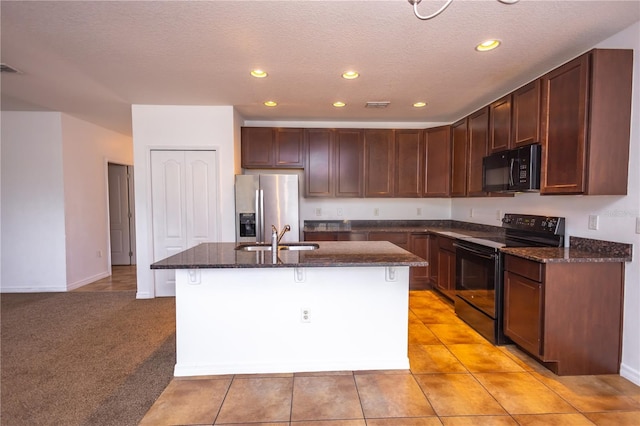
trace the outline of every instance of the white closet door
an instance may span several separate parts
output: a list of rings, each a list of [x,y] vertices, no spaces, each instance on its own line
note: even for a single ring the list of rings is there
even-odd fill
[[[217,241],[216,213],[217,209],[217,180],[215,151],[151,151],[152,207],[154,254],[154,262],[165,258],[205,241]],[[175,271],[171,270],[154,270],[156,296],[175,296]]]

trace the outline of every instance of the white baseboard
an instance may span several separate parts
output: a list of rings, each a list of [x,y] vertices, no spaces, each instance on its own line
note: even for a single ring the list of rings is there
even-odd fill
[[[637,385],[640,386],[640,371],[636,369],[634,369],[623,363],[622,362],[620,369],[620,375],[625,378]]]
[[[109,277],[110,275],[108,271],[103,272],[90,277],[77,281],[73,283],[69,283],[67,284],[67,288],[66,290],[70,291],[99,280],[103,278]]]

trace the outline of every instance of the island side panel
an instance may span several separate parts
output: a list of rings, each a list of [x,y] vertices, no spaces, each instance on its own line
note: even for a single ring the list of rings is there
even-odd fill
[[[272,268],[176,270],[177,363],[173,374],[177,376],[352,370],[409,369],[407,354],[409,267],[393,267],[395,277],[391,278],[386,267],[325,267],[321,268]],[[302,309],[308,310],[309,320],[304,322]]]

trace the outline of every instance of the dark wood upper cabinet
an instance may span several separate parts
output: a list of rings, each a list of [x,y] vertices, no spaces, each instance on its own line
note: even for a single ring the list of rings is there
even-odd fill
[[[274,158],[274,145],[273,141],[274,135],[274,128],[241,127],[241,160],[243,168],[265,168],[273,166]]]
[[[335,132],[335,193],[335,197],[362,197],[364,194],[363,174],[364,152],[364,143],[363,130],[359,129],[336,129]]]
[[[274,161],[274,167],[279,168],[300,168],[304,167],[304,155],[303,151],[304,142],[304,129],[298,128],[275,128]]]
[[[334,132],[330,129],[306,129],[304,139],[306,156],[304,172],[305,180],[305,197],[332,197],[335,195],[334,174]]]
[[[304,129],[298,128],[242,127],[241,132],[241,160],[243,168],[300,168],[304,167],[304,150],[303,152]]]
[[[482,190],[483,178],[483,174],[482,159],[487,155],[488,149],[489,121],[489,107],[487,106],[472,114],[468,118],[468,127],[469,125],[468,135],[469,157],[467,175],[467,196],[485,196],[488,194]]]
[[[490,118],[489,151],[492,153],[506,150],[511,148],[511,115],[512,95],[510,94],[490,104]]]
[[[424,189],[423,196],[428,197],[449,197],[450,189],[451,146],[451,126],[442,126],[425,130],[425,151],[424,155],[425,161],[425,168]]]
[[[365,191],[365,197],[394,197],[394,131],[389,129],[368,129],[364,131],[364,140],[365,162],[364,169]]]
[[[512,97],[512,137],[511,139],[513,148],[534,143],[540,143],[541,107],[541,80],[537,79],[533,81],[513,92]]]
[[[423,160],[424,156],[423,152],[424,132],[421,130],[395,130],[395,162],[394,191],[395,197],[411,198],[420,197],[423,191],[424,171]]]
[[[463,197],[467,195],[467,182],[468,154],[468,121],[466,117],[452,125],[452,133],[451,184],[450,196],[454,197]]]
[[[627,195],[631,109],[631,95],[633,64],[633,51],[620,49],[595,49],[542,76],[542,155],[541,194],[552,194]]]

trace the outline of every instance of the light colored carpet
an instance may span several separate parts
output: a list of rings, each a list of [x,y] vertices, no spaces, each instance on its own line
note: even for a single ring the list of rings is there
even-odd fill
[[[1,332],[1,400],[0,425],[136,425],[171,380],[175,363],[175,301],[172,297],[136,301],[134,290],[121,292],[5,294],[0,296]]]

